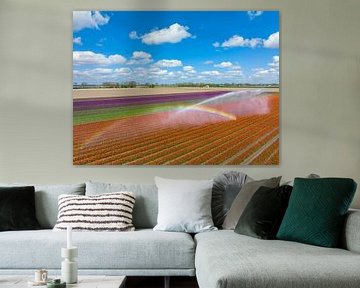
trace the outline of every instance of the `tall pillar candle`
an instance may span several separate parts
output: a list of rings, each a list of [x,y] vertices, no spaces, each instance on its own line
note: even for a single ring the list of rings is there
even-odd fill
[[[67,249],[73,248],[72,247],[72,226],[68,225],[70,226],[67,226]]]

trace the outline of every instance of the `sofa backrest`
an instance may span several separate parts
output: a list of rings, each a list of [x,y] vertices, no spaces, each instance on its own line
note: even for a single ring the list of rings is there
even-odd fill
[[[153,228],[157,224],[158,204],[158,195],[157,188],[155,184],[129,184],[113,183],[91,182],[86,182],[86,195],[96,195],[105,193],[125,191],[130,191],[134,193],[136,198],[135,204],[133,212],[133,223],[136,229],[143,228]]]

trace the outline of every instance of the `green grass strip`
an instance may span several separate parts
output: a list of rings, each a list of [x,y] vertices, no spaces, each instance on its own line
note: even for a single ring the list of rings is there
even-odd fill
[[[103,121],[120,119],[126,117],[145,115],[151,114],[157,112],[162,112],[166,111],[175,110],[182,106],[186,106],[190,105],[196,101],[182,101],[178,102],[159,104],[160,103],[152,104],[148,104],[132,106],[115,107],[107,108],[94,109],[75,111],[73,113],[73,125],[84,124],[95,122]]]

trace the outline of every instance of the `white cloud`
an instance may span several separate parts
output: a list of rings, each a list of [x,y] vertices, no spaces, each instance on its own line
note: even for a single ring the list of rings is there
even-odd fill
[[[165,59],[157,61],[154,65],[156,66],[163,67],[178,67],[183,65],[181,61],[179,60],[174,60],[176,59],[172,60]]]
[[[171,79],[169,78],[174,79],[178,79],[186,77],[189,77],[186,75],[192,75],[192,72],[178,71],[171,71],[167,73],[166,78]],[[195,70],[194,73],[196,73]]]
[[[252,20],[257,17],[262,15],[263,13],[263,11],[259,11],[253,10],[255,11],[248,11],[247,13],[250,19],[251,20]]]
[[[221,73],[219,71],[215,70],[210,70],[212,71],[205,71],[201,72],[202,75],[211,76],[219,76]]]
[[[148,69],[143,67],[137,67],[133,69],[133,71],[132,75],[133,75],[139,78],[139,79],[143,79],[147,77],[148,77]]]
[[[252,71],[256,72],[253,74],[253,76],[258,78],[259,77],[264,77],[268,75],[269,73],[270,75],[270,70],[268,69],[261,68],[257,68]]]
[[[126,59],[123,56],[116,54],[108,56],[108,57],[104,55],[99,53],[95,53],[91,51],[74,51],[73,54],[73,61],[74,65],[99,65],[103,66],[117,64],[121,64],[125,63]]]
[[[238,47],[249,47],[254,48],[260,46],[262,43],[262,39],[258,38],[253,38],[249,39],[243,38],[244,37],[238,35],[234,35],[227,40],[222,43],[221,46],[221,47],[225,48]]]
[[[204,64],[209,65],[214,63],[214,61],[210,60],[208,60],[204,62]]]
[[[142,65],[150,63],[153,61],[152,58],[151,54],[148,53],[143,51],[133,51],[131,59],[126,63],[129,65]]]
[[[229,82],[238,83],[242,81],[244,81],[244,76],[240,66],[234,65],[232,67],[226,68],[228,69],[217,71],[219,70],[213,70],[203,71],[198,74],[196,74],[192,77],[203,81],[216,83],[220,83]]]
[[[264,79],[268,81],[266,82],[278,82],[279,80],[279,56],[273,56],[272,61],[273,62],[267,63],[268,67],[264,68],[257,68],[253,69],[253,73],[254,72],[252,76],[256,78],[257,79]]]
[[[108,74],[113,72],[113,69],[107,68],[96,68],[94,69],[88,70],[95,74]]]
[[[228,68],[234,65],[230,62],[228,61],[224,62],[222,62],[218,64],[215,64],[214,67],[224,68]]]
[[[224,72],[227,76],[232,77],[242,76],[243,74],[242,70],[240,69],[235,69],[233,70],[229,70]]]
[[[157,76],[162,76],[166,74],[167,74],[168,71],[165,69],[161,69],[157,67],[154,67],[149,70],[150,74]]]
[[[167,73],[167,70],[161,70],[157,72],[156,75],[159,76],[163,75]]]
[[[89,78],[97,76],[99,77],[113,73],[113,69],[105,68],[94,68],[96,69],[84,70],[85,71],[75,70],[73,71],[73,75],[79,77],[89,77]]]
[[[151,54],[148,53],[143,51],[134,51],[132,54],[132,58],[135,59],[149,59],[151,58]]]
[[[73,43],[78,45],[82,45],[83,44],[82,41],[81,37],[75,37],[77,38],[73,38]]]
[[[128,68],[121,68],[117,69],[107,68],[93,68],[95,69],[83,70],[75,70],[73,71],[73,75],[75,82],[91,81],[91,83],[99,83],[109,81],[119,81],[123,80],[123,76],[124,77],[126,77],[130,76],[132,71]],[[122,77],[122,78],[119,79],[119,77]]]
[[[166,28],[160,29],[156,29],[152,31],[141,36],[138,35],[136,31],[132,31],[128,36],[132,39],[141,39],[142,42],[148,45],[157,45],[165,43],[178,43],[187,38],[192,37],[192,34],[188,32],[189,27],[181,25],[177,23],[175,23]]]
[[[278,69],[279,67],[279,56],[273,56],[273,61],[269,63],[268,62],[268,66],[273,67]]]
[[[115,68],[113,72],[117,75],[125,76],[130,74],[131,73],[131,69],[127,68],[117,68],[116,70]]]
[[[214,42],[212,45],[216,48],[220,47],[220,43],[218,42]]]
[[[94,68],[96,69],[84,70],[86,71],[74,70],[73,73],[74,79],[78,78],[83,79],[97,81],[100,79],[103,81],[109,80],[114,78],[114,76],[113,69],[99,68]]]
[[[195,74],[196,72],[193,66],[187,65],[189,66],[184,66],[183,69],[184,72],[187,73],[191,74]]]
[[[108,64],[123,64],[126,60],[123,56],[116,54],[114,55],[110,55],[108,58],[108,59],[110,63]]]
[[[96,46],[102,47],[104,43],[107,39],[108,38],[100,38],[98,42],[97,44],[96,42]]]
[[[131,31],[129,34],[129,38],[135,40],[135,39],[139,39],[139,38],[136,31]]]
[[[99,29],[99,26],[107,24],[109,22],[110,18],[107,14],[102,15],[99,11],[74,11],[73,14],[73,30],[75,31],[79,31],[86,28],[95,29]]]
[[[271,34],[267,39],[263,41],[263,44],[265,48],[279,48],[279,32],[278,32]]]
[[[279,32],[276,32],[272,34],[266,39],[256,38],[250,38],[248,39],[238,35],[234,35],[228,39],[222,42],[221,44],[218,42],[213,43],[213,46],[217,48],[218,47],[226,48],[241,47],[248,47],[255,48],[259,47],[270,48],[279,48]]]

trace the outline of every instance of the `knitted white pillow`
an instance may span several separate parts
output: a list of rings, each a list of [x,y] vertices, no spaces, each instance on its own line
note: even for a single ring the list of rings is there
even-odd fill
[[[70,195],[64,194],[59,196],[58,201],[59,212],[57,222],[53,230],[57,231],[66,230],[68,225],[72,226],[73,231],[133,231],[134,227],[132,221],[132,213],[135,202],[135,197],[133,192],[123,192],[108,193],[99,195],[85,196]]]

